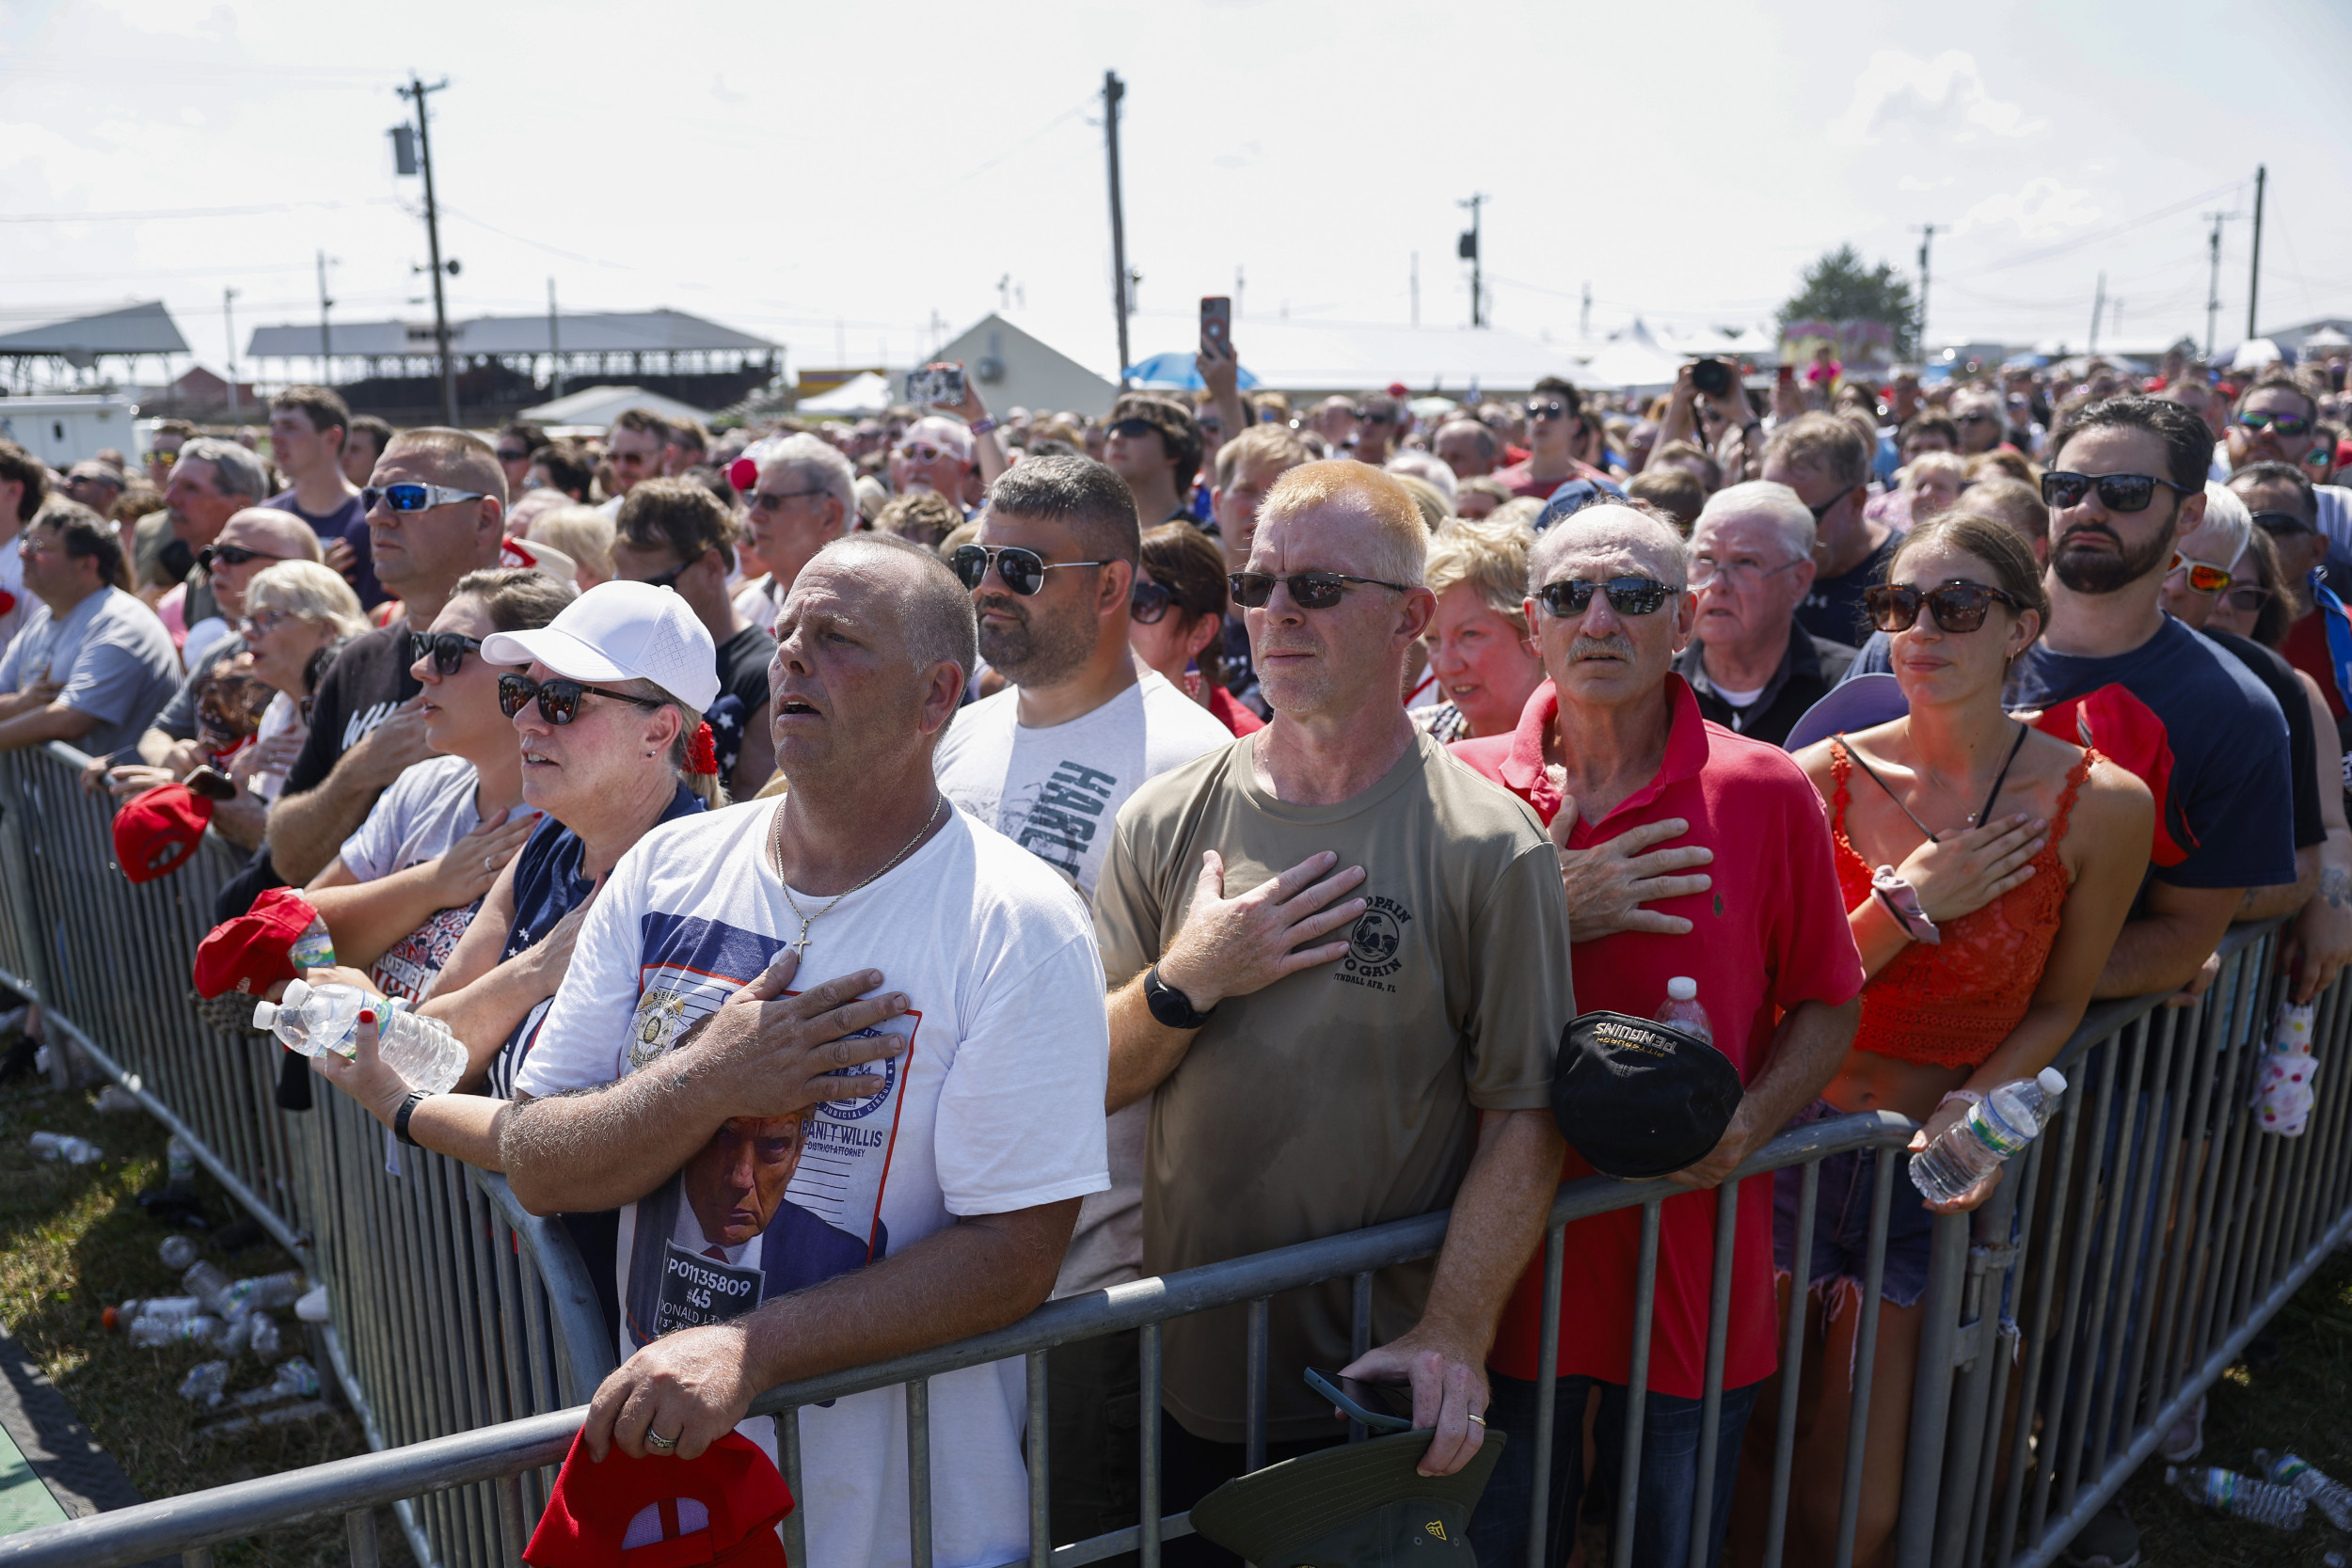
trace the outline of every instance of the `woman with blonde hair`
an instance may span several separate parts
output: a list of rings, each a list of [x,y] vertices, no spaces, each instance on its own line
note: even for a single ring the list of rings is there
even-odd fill
[[[575,586],[582,593],[612,579],[615,574],[612,552],[615,532],[612,519],[594,507],[575,503],[555,508],[533,518],[525,537],[552,546],[576,563]]]
[[[1529,558],[1535,537],[1523,524],[1453,520],[1430,541],[1424,581],[1438,600],[1424,640],[1444,701],[1411,712],[1414,722],[1441,743],[1509,733],[1517,727],[1525,703],[1544,679],[1543,666],[1531,642],[1525,614]]]

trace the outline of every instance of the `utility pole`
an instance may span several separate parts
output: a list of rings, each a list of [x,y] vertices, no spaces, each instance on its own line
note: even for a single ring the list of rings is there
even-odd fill
[[[1590,313],[1592,299],[1589,279],[1582,284],[1580,310],[1580,341],[1590,341]]]
[[[2266,166],[2258,166],[2254,212],[2249,291],[2247,339],[2250,341],[2258,335],[2256,326],[2264,211],[2264,202],[2266,182]]]
[[[453,427],[458,426],[458,401],[444,290],[444,271],[437,229],[437,208],[429,139],[428,94],[447,88],[447,79],[428,86],[413,75],[409,86],[396,89],[397,94],[415,103],[417,158],[422,175],[438,360],[442,384],[445,423]],[[453,260],[447,263],[448,274],[455,276],[459,264]],[[396,148],[402,138],[394,132]],[[404,166],[400,172],[412,172]]]
[[[1923,235],[1918,253],[1919,285],[1915,328],[1916,341],[1915,346],[1923,364],[1927,355],[1928,310],[1931,277],[1931,255],[1932,239],[1939,226],[1931,223],[1915,227]]]
[[[1420,307],[1418,267],[1418,251],[1411,253],[1409,281],[1411,307],[1411,325],[1417,328],[1420,324]]]
[[[564,374],[561,356],[556,281],[551,275],[548,279],[548,319],[550,355],[550,400],[564,396]]]
[[[2095,356],[2101,320],[2106,309],[2106,291],[2104,271],[2099,273],[2087,350],[2088,354]]]
[[[2204,356],[2208,360],[2212,359],[2216,345],[2216,328],[2219,308],[2218,282],[2223,223],[2239,214],[2216,212],[2203,214],[2213,225],[2209,240],[2209,295],[2207,307],[2208,320]]]
[[[333,302],[328,296],[326,273],[327,260],[321,249],[317,254],[317,265],[321,318],[321,367],[320,381],[323,386],[331,382],[331,337],[329,314]]]
[[[1474,192],[1471,198],[1455,201],[1457,206],[1468,210],[1471,216],[1471,228],[1460,234],[1457,249],[1459,258],[1472,261],[1471,324],[1474,328],[1486,325],[1483,294],[1483,262],[1481,253],[1481,210],[1486,196]]]
[[[237,352],[233,323],[233,300],[238,291],[230,287],[224,287],[224,316],[228,353],[228,388],[229,408],[231,419],[235,419],[240,411],[236,358]]]
[[[1127,88],[1114,71],[1105,71],[1102,94],[1104,102],[1109,204],[1113,257],[1114,291],[1120,390],[1127,388],[1126,369],[1129,359],[1130,281],[1124,248],[1120,163],[1118,135],[1120,105]]]

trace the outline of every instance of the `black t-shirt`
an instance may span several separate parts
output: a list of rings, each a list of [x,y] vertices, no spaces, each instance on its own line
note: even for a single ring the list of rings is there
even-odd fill
[[[748,725],[764,721],[769,699],[768,671],[777,645],[775,639],[755,625],[747,626],[717,647],[717,671],[722,687],[721,693],[704,718],[712,729],[715,754],[722,777],[731,773],[739,756]]]
[[[2324,842],[2328,832],[2321,816],[2319,788],[2316,776],[2316,740],[2306,691],[2291,665],[2278,653],[2245,638],[2208,629],[2202,635],[2239,659],[2276,698],[2288,726],[2290,764],[2294,774],[2294,843],[2298,849]]]
[[[1818,578],[1795,613],[1800,624],[1810,634],[1852,647],[1861,647],[1872,634],[1864,608],[1863,594],[1869,587],[1883,581],[1899,545],[1900,536],[1890,535],[1881,547],[1847,573],[1836,578]]]
[[[284,795],[297,795],[317,787],[342,754],[422,688],[410,673],[406,618],[363,634],[347,642],[319,681],[314,696],[310,735],[288,774]]]
[[[327,515],[311,515],[296,504],[296,492],[291,489],[263,503],[272,508],[290,512],[310,524],[324,547],[339,538],[351,544],[355,562],[345,573],[364,609],[372,610],[389,596],[378,582],[372,562],[371,536],[365,522],[366,514],[358,495],[354,495]]]

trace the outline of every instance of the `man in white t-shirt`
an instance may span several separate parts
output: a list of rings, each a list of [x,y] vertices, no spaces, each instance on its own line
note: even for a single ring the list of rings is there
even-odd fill
[[[1132,591],[1139,557],[1139,524],[1130,487],[1113,468],[1079,455],[1025,460],[996,480],[976,542],[959,548],[955,567],[972,590],[982,657],[1013,684],[961,714],[938,747],[938,786],[957,807],[993,825],[1069,879],[1089,905],[1120,808],[1139,784],[1234,739],[1208,711],[1135,658],[1129,641]],[[1079,1539],[1135,1524],[1140,1493],[1138,1338],[1133,1331],[1057,1347],[1049,1355],[1053,1519],[1056,1540]],[[1142,1173],[1151,1113],[1149,1096],[1108,1118],[1111,1188],[1086,1200],[1056,1288],[1057,1297],[1086,1292],[1141,1277]]]
[[[774,1422],[744,1414],[765,1388],[1002,1327],[1046,1299],[1083,1197],[1107,1186],[1104,1124],[1108,1053],[1100,962],[1086,909],[1058,875],[937,793],[930,763],[977,659],[969,597],[935,555],[898,539],[861,533],[830,544],[802,571],[777,622],[774,740],[786,795],[657,827],[619,863],[599,892],[534,1049],[522,1066],[500,1152],[516,1194],[534,1212],[622,1207],[617,1266],[624,1366],[599,1388],[585,1431],[592,1451],[693,1457],[732,1426],[775,1452]],[[1011,1362],[968,1368],[929,1380],[934,1561],[942,1568],[984,1568],[1028,1552],[1023,1367]],[[891,1387],[798,1410],[808,1568],[883,1568],[910,1560],[904,1393]],[[592,684],[662,679],[672,650],[650,645]],[[813,1039],[838,1075],[812,1084],[799,1066]]]

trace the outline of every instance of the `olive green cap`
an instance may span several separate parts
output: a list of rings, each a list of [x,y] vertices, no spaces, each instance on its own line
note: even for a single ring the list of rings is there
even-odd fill
[[[1503,1433],[1488,1430],[1471,1461],[1454,1476],[1423,1477],[1415,1468],[1436,1434],[1422,1429],[1325,1449],[1227,1481],[1192,1507],[1189,1521],[1200,1534],[1260,1568],[1478,1568],[1468,1532],[1470,1518],[1505,1442]]]

